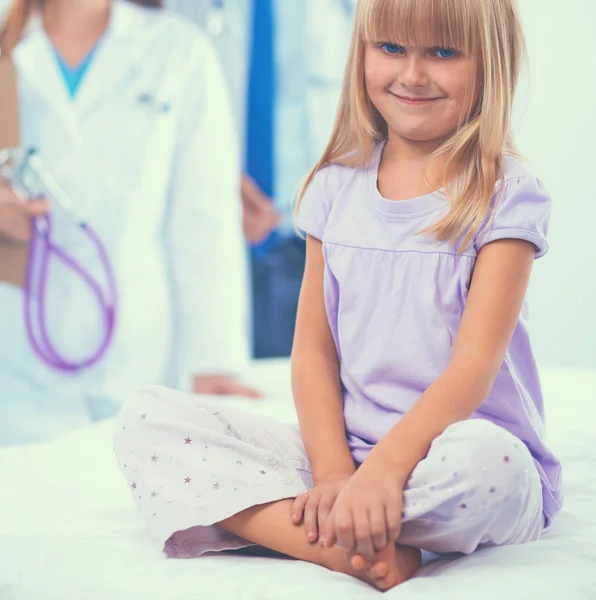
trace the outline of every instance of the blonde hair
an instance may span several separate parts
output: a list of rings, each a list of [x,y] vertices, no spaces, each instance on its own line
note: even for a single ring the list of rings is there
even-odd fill
[[[363,168],[371,159],[376,146],[388,138],[387,124],[370,100],[366,91],[364,66],[366,43],[371,41],[394,42],[399,44],[454,48],[481,58],[482,80],[478,102],[469,113],[463,115],[456,130],[429,158],[446,163],[445,173],[452,173],[455,167],[457,176],[448,194],[450,210],[441,220],[421,232],[434,235],[438,240],[460,241],[459,251],[463,250],[491,215],[496,184],[502,173],[505,154],[516,154],[511,128],[512,105],[525,49],[525,45],[516,0],[358,0],[350,51],[337,116],[330,140],[321,158],[307,176],[299,192],[295,209],[296,216],[305,192],[317,172],[330,163]]]
[[[34,9],[38,8],[43,4],[43,0],[13,0],[12,4],[10,5],[6,19],[0,28],[0,56],[9,56],[17,45],[30,19]],[[159,7],[163,7],[163,0],[129,0],[134,3],[146,6]]]

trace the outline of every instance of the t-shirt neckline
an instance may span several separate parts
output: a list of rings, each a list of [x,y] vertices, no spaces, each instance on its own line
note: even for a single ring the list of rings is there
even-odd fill
[[[377,146],[366,173],[369,195],[376,211],[384,215],[391,217],[403,217],[405,218],[419,216],[445,207],[448,202],[445,194],[443,190],[438,190],[425,195],[405,200],[396,201],[387,199],[382,196],[378,188],[378,171],[386,142],[381,142]]]

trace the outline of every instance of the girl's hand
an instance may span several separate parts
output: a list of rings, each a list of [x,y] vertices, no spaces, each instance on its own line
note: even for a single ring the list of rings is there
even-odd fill
[[[376,554],[398,538],[401,527],[401,514],[403,503],[403,490],[408,476],[398,471],[393,464],[372,455],[364,462],[338,496],[330,515],[322,531],[322,546],[329,548],[338,545],[351,555],[360,555],[368,562],[372,560]]]
[[[315,543],[319,537],[319,532],[324,525],[340,492],[347,484],[352,476],[346,475],[332,475],[318,482],[312,490],[297,497],[292,506],[292,521],[295,525],[299,525],[302,521],[304,522],[307,539],[310,543]]]

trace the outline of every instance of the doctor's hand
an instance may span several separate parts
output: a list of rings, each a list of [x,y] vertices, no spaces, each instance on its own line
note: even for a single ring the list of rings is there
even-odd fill
[[[262,398],[263,396],[260,392],[255,389],[245,385],[233,377],[222,375],[203,375],[199,376],[195,376],[193,384],[194,393],[198,394],[215,395],[228,395],[239,396],[254,399]]]
[[[243,175],[241,186],[241,192],[243,207],[243,216],[244,234],[247,241],[253,244],[258,244],[268,237],[271,232],[277,228],[281,221],[281,216],[275,212],[273,201],[267,197],[255,182],[247,175]]]
[[[30,236],[31,219],[37,216],[41,216],[47,213],[49,209],[49,203],[44,200],[24,201],[19,198],[8,184],[0,177],[0,240],[24,243],[28,241]]]

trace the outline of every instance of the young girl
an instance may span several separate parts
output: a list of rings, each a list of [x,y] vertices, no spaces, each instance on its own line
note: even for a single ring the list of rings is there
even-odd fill
[[[161,388],[142,388],[124,408],[115,439],[119,464],[158,544],[172,557],[188,557],[255,544],[361,578],[384,591],[412,577],[420,563],[420,551],[470,553],[482,547],[523,543],[538,539],[561,509],[560,464],[543,442],[543,404],[538,374],[528,337],[525,296],[533,260],[546,254],[550,201],[538,180],[514,157],[510,125],[512,104],[522,56],[523,40],[515,0],[360,0],[338,121],[327,150],[309,178],[298,209],[298,226],[307,233],[308,254],[292,360],[293,388],[300,430]]]

